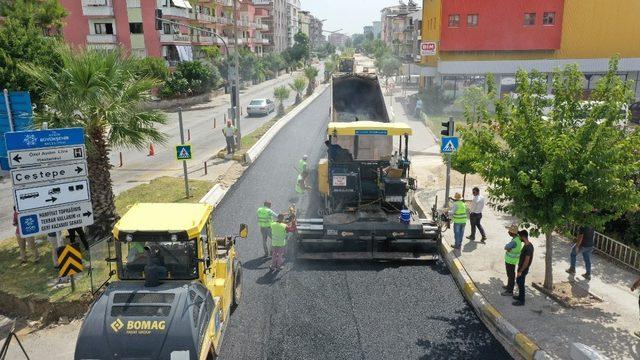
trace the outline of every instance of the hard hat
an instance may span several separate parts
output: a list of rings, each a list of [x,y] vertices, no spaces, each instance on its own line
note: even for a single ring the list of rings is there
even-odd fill
[[[309,159],[308,158],[308,155],[305,154],[305,156],[304,154],[302,158],[305,160]]]

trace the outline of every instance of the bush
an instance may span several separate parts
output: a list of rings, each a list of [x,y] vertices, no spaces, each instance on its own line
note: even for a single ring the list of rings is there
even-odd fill
[[[175,71],[166,81],[160,92],[161,97],[165,98],[190,96],[199,95],[218,87],[221,81],[221,77],[217,67],[210,67],[199,61],[187,61],[178,63]]]
[[[445,107],[453,103],[453,99],[445,95],[443,90],[440,85],[433,85],[426,88],[424,92],[419,95],[423,101],[423,112],[430,114],[442,114]]]
[[[136,59],[132,62],[133,72],[136,77],[141,78],[148,78],[166,81],[170,74],[169,69],[165,62],[162,58],[152,57],[146,57],[141,59]]]

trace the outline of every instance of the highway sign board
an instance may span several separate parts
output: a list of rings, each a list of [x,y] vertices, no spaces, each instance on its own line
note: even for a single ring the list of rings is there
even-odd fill
[[[50,148],[29,150],[16,150],[8,152],[9,164],[12,168],[21,166],[40,165],[50,163],[85,159],[85,149],[84,145],[77,145],[77,146],[54,148]]]
[[[62,277],[74,275],[83,271],[82,254],[79,246],[73,244],[69,244],[56,249],[59,267],[59,276]]]
[[[177,145],[176,148],[176,159],[179,160],[188,160],[192,159],[192,152],[191,145]]]
[[[62,128],[60,129],[39,130],[31,131],[21,131],[5,133],[6,151],[45,148],[84,145],[84,129],[80,128]]]
[[[442,137],[441,142],[441,153],[452,153],[458,150],[459,146],[459,141],[458,137]]]
[[[93,212],[91,202],[86,201],[66,205],[19,213],[18,217],[19,231],[22,236],[30,236],[58,231],[65,229],[71,228],[88,226],[94,223]]]
[[[90,200],[89,184],[87,179],[70,181],[52,184],[14,188],[14,195],[16,207],[19,213],[26,211],[67,204],[77,202]]]
[[[86,177],[88,173],[87,163],[83,161],[81,162],[71,162],[48,166],[26,167],[11,170],[11,177],[14,186],[26,185],[31,184],[50,181],[57,181],[79,177]]]

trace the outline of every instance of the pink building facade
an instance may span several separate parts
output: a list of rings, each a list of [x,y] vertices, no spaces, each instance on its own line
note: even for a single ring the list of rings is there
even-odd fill
[[[141,57],[150,56],[163,58],[172,66],[178,62],[197,59],[205,57],[201,47],[216,46],[225,52],[224,42],[231,48],[234,42],[233,29],[233,0],[202,0],[196,2],[187,0],[60,0],[68,13],[63,31],[64,39],[73,46],[82,47],[108,49],[121,48],[135,56]],[[261,56],[264,48],[270,43],[262,34],[269,29],[261,20],[269,14],[263,9],[256,9],[250,0],[236,0],[237,33],[239,46],[244,46]],[[162,18],[176,23],[163,23],[160,30],[156,29],[156,10],[162,11]],[[200,29],[191,29],[183,25],[190,25]],[[217,34],[222,38],[212,35],[209,31]]]

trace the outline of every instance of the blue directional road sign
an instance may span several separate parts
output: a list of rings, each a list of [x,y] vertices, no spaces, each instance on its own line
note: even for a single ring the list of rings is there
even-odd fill
[[[71,146],[84,144],[84,130],[81,128],[61,128],[59,129],[9,132],[5,134],[6,150],[9,152],[15,150],[23,150]]]
[[[441,153],[452,153],[458,150],[459,148],[459,138],[457,137],[442,137],[441,140]]]
[[[177,145],[176,148],[176,159],[179,160],[188,160],[192,159],[192,152],[191,145]]]

